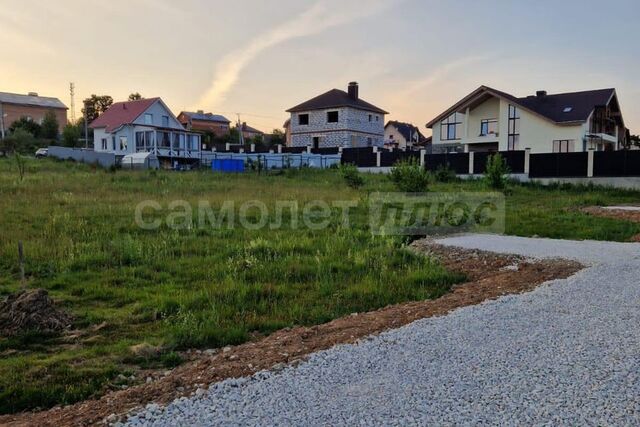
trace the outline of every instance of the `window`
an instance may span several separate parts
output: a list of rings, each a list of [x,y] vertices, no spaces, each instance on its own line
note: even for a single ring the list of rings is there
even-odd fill
[[[309,114],[299,114],[298,117],[298,121],[299,125],[309,125]]]
[[[115,151],[116,151],[116,137],[114,136],[112,136],[112,150]]]
[[[441,140],[455,140],[460,139],[461,135],[462,125],[462,116],[458,113],[454,113],[446,119],[441,122]]]
[[[101,149],[105,151],[108,149],[107,146],[107,140],[106,138],[102,138],[101,141]]]
[[[520,118],[519,111],[514,105],[509,105],[509,112],[508,135],[508,145],[507,149],[510,151],[518,150],[519,146],[520,132]]]
[[[158,146],[164,148],[170,148],[170,133],[168,132],[158,132]]]
[[[128,149],[128,143],[127,138],[126,136],[122,136],[119,138],[120,144],[120,151],[127,151]]]
[[[376,122],[379,122],[380,117],[378,116],[376,116]]]
[[[162,116],[162,126],[165,127],[169,127],[169,116]]]
[[[147,149],[151,149],[155,147],[155,143],[154,138],[155,140],[155,136],[153,131],[146,131],[145,134],[145,141],[146,147]]]
[[[572,107],[569,106],[565,107],[563,111],[564,113],[568,113],[572,111],[573,109],[573,107]]]
[[[373,120],[373,115],[371,114],[368,115],[369,122],[372,122]]]
[[[187,136],[188,140],[189,149],[195,151],[199,151],[200,141],[200,136],[198,135],[189,135]],[[206,145],[205,148],[206,150]]]
[[[367,146],[369,146],[369,147],[373,145],[372,142],[373,144],[373,139],[370,137],[368,137],[367,140]]]
[[[498,122],[497,119],[483,119],[485,120],[481,120],[481,125],[480,136],[494,135],[498,134],[497,133]]]
[[[327,123],[338,123],[339,119],[339,112],[337,111],[329,111],[331,112],[327,112]]]
[[[553,143],[553,152],[556,153],[563,153],[574,152],[575,148],[575,144],[574,140],[554,140]]]
[[[320,146],[320,138],[318,137],[313,137],[313,147],[314,149],[318,149]]]
[[[149,113],[146,113],[144,117],[144,123],[147,125],[152,125],[153,123],[153,115]]]
[[[143,132],[136,132],[135,137],[136,135],[136,149],[137,151],[144,150],[145,148],[145,133]]]

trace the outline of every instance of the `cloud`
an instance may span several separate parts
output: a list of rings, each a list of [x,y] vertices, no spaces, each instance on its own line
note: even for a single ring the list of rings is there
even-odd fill
[[[398,2],[397,0],[367,0],[367,7],[363,9],[361,1],[353,1],[345,4],[345,0],[320,0],[303,12],[290,20],[256,37],[245,46],[235,49],[224,57],[218,64],[213,80],[208,90],[200,101],[199,105],[215,106],[219,104],[238,80],[241,73],[259,54],[268,49],[291,39],[318,34],[330,28],[348,23],[357,19],[375,14]]]

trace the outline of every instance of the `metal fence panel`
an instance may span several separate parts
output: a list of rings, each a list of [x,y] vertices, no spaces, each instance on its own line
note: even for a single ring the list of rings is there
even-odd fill
[[[577,152],[575,153],[557,153],[531,154],[530,159],[530,177],[536,178],[549,177],[587,177],[588,171],[588,152]]]

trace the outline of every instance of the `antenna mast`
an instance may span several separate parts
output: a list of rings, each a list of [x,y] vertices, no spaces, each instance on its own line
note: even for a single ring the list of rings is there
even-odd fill
[[[75,85],[72,81],[70,84],[70,94],[71,100],[70,104],[71,116],[71,121],[74,125],[76,121],[75,110]]]

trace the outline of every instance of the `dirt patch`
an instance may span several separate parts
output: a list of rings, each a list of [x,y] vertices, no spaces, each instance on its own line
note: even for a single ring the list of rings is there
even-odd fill
[[[580,209],[583,212],[592,215],[596,216],[629,221],[634,222],[640,223],[640,211],[625,210],[615,209],[607,209],[600,207],[588,207]]]
[[[288,364],[297,364],[311,353],[330,348],[337,344],[353,343],[364,337],[408,324],[418,319],[443,315],[457,308],[476,304],[505,295],[526,292],[549,280],[569,277],[582,268],[578,263],[563,261],[532,261],[516,256],[505,256],[474,250],[467,250],[444,247],[425,241],[420,241],[413,244],[415,250],[432,254],[438,257],[448,269],[466,274],[470,281],[454,288],[451,292],[436,300],[413,302],[389,306],[373,312],[353,314],[322,325],[281,330],[263,338],[234,347],[227,347],[220,350],[190,352],[192,360],[170,372],[158,373],[151,382],[125,390],[109,393],[101,398],[38,413],[29,413],[0,417],[0,424],[15,425],[89,425],[99,423],[112,414],[120,415],[151,402],[166,403],[178,397],[192,394],[197,388],[229,378],[248,376],[265,369],[279,369]]]
[[[0,336],[12,336],[29,331],[43,333],[53,333],[60,332],[68,328],[71,324],[73,320],[71,316],[63,311],[55,307],[54,303],[49,297],[47,291],[42,289],[37,289],[33,290],[24,290],[10,295],[0,302]]]

